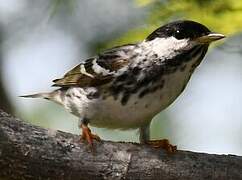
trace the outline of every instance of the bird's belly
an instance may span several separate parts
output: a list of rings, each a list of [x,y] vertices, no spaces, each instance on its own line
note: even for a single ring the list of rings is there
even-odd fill
[[[155,92],[147,93],[144,97],[139,97],[139,93],[131,95],[127,103],[123,105],[121,102],[120,97],[116,100],[111,96],[105,99],[100,99],[96,101],[93,105],[96,113],[94,113],[90,121],[90,124],[97,127],[125,129],[137,128],[143,126],[147,124],[151,121],[154,116],[167,107],[179,96],[186,85],[188,81],[190,76],[185,74],[181,74],[177,73],[176,75],[168,75],[164,77],[164,85],[161,89],[157,89]]]

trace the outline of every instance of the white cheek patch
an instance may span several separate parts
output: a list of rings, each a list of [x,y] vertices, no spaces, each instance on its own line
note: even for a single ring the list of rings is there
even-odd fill
[[[179,40],[174,37],[170,37],[166,38],[155,38],[154,40],[150,41],[148,41],[144,42],[144,46],[148,46],[146,47],[152,49],[152,51],[160,57],[170,57],[175,56],[177,51],[182,49],[183,50],[190,49],[192,45],[189,40],[190,39],[183,39]]]

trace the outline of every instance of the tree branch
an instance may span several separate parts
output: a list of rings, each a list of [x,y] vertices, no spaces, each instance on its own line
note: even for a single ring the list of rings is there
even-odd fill
[[[182,179],[186,180],[191,179],[216,179],[220,180],[225,179],[242,179],[242,157],[230,155],[216,155],[201,153],[197,153],[185,151],[179,151],[173,155],[167,155],[163,150],[155,149],[147,146],[130,143],[121,143],[102,141],[104,142],[95,142],[95,151],[92,153],[86,144],[78,142],[79,136],[63,132],[45,129],[28,124],[5,113],[0,110],[0,179],[73,179],[71,180],[80,179],[162,179]]]

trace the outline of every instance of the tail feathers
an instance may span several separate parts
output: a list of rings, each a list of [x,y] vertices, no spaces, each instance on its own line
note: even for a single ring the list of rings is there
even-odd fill
[[[48,93],[40,93],[28,95],[19,96],[21,97],[28,98],[42,98],[55,102],[59,104],[63,104],[62,94],[64,94],[61,92],[65,92],[60,90],[56,90]]]
[[[53,97],[52,93],[36,93],[38,94],[24,95],[18,97],[31,98],[40,98],[49,99]]]

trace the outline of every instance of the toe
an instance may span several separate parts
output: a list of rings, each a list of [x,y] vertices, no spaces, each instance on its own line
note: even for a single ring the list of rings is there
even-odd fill
[[[152,140],[147,142],[147,144],[155,148],[161,148],[165,150],[166,150],[167,153],[171,154],[176,152],[177,150],[177,146],[175,146],[171,144],[170,144],[168,139],[164,139],[162,140]]]

